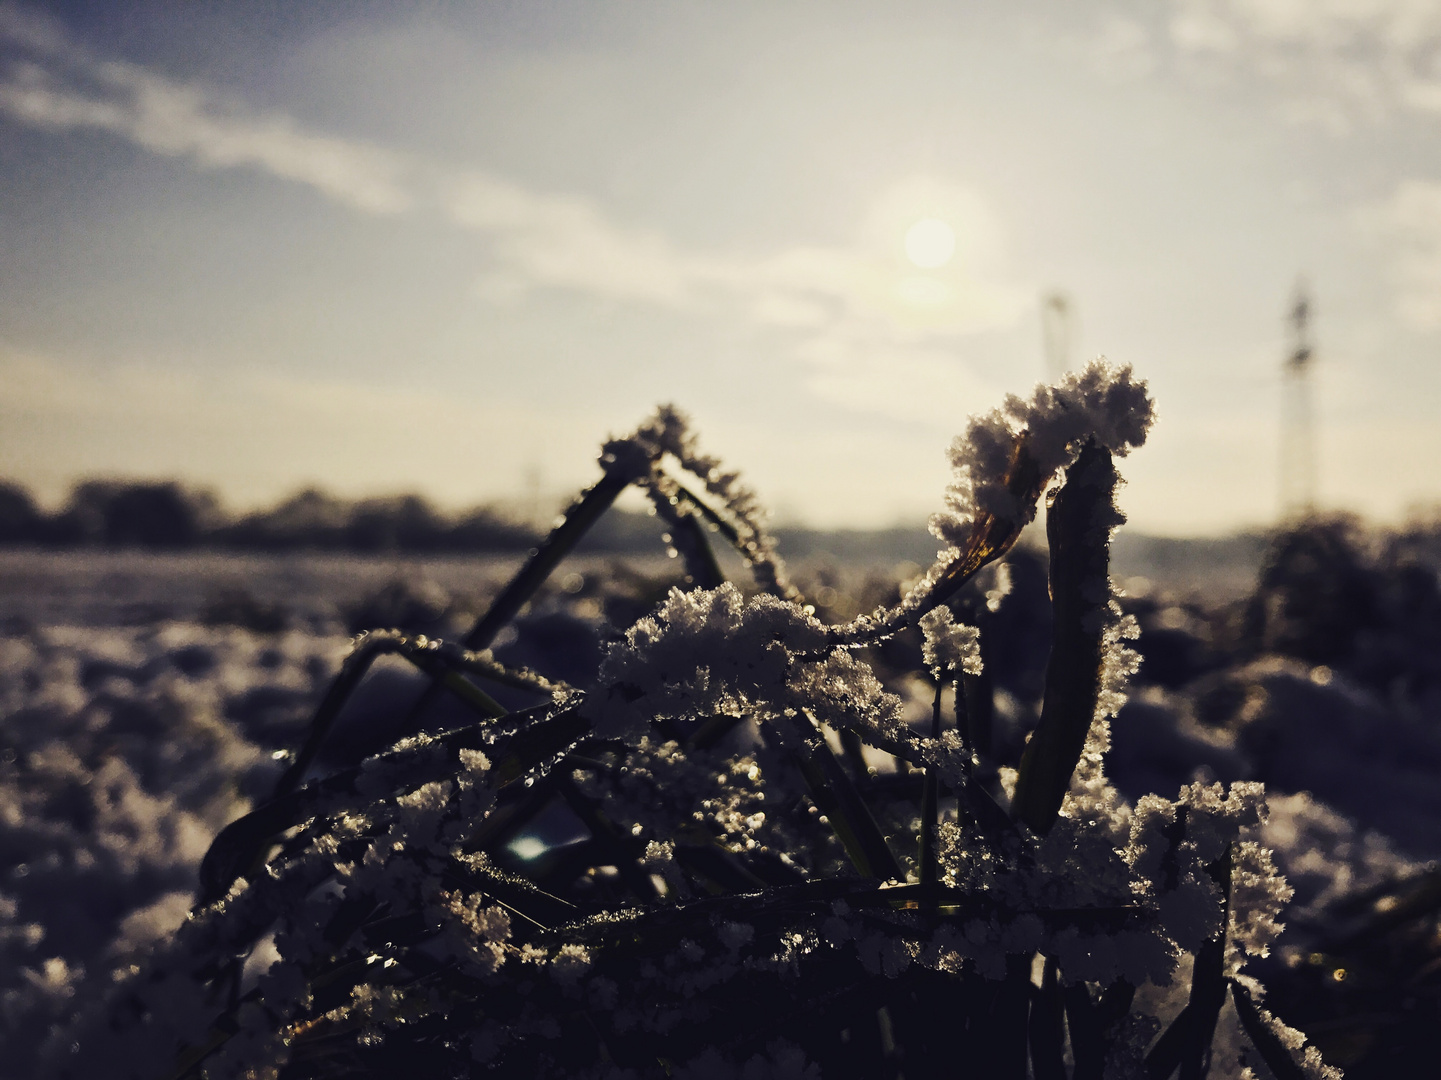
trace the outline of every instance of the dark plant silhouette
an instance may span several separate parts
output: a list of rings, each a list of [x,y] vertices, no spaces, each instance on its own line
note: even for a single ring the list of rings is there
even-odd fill
[[[582,496],[458,645],[386,629],[360,635],[270,798],[220,832],[203,861],[198,905],[171,941],[54,1039],[50,1073],[191,1076],[426,1076],[931,1077],[967,1070],[995,1078],[1238,1075],[1251,1065],[1283,1078],[1334,1075],[1300,1036],[1263,1010],[1245,958],[1266,952],[1287,890],[1251,833],[1265,814],[1260,785],[1185,785],[1174,802],[1151,794],[1126,807],[1103,775],[1109,725],[1136,659],[1107,575],[1117,476],[1112,459],[1144,441],[1152,406],[1129,370],[1098,365],[975,421],[951,451],[957,475],[934,527],[947,549],[899,603],[841,623],[822,623],[786,575],[749,491],[698,447],[674,409],[604,448],[602,479]],[[588,688],[499,663],[488,650],[620,492],[634,483],[649,495],[688,571],[688,582],[611,641]],[[1048,525],[1052,632],[1039,725],[1017,763],[988,753],[982,633],[957,615],[1003,602],[1004,583],[991,575],[1053,484]],[[319,772],[333,725],[380,656],[410,661],[432,684],[395,723],[396,743],[355,766]],[[888,690],[866,658],[888,642],[910,638],[915,665]],[[753,594],[726,581],[709,542],[713,531],[735,547],[755,571]],[[434,733],[414,734],[444,695],[472,718]],[[929,696],[929,721],[912,724],[906,702]],[[517,693],[535,704],[508,710],[498,698]]]

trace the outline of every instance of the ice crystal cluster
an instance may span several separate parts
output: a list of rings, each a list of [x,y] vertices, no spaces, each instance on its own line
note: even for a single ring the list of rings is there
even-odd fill
[[[682,541],[690,582],[611,640],[593,684],[578,687],[503,667],[490,654],[391,633],[360,639],[275,795],[223,830],[205,856],[200,899],[181,928],[50,1039],[47,1076],[213,1077],[460,1076],[815,1080],[856,1076],[1131,1077],[1336,1075],[1297,1034],[1258,1005],[1264,990],[1244,968],[1273,944],[1287,888],[1258,839],[1267,812],[1259,784],[1188,784],[1175,797],[1123,801],[1104,774],[1107,727],[1134,663],[1105,569],[1117,480],[1111,458],[1143,443],[1152,405],[1130,370],[1099,363],[973,422],[951,454],[957,472],[935,531],[950,546],[902,605],[835,626],[823,623],[786,579],[752,495],[697,446],[674,409],[604,449],[602,481],[581,498],[466,641],[483,649],[501,612],[516,613],[593,517],[628,483],[646,487]],[[1004,586],[981,572],[1009,550],[1046,490],[1055,627],[1040,721],[1018,763],[988,760],[981,747],[982,634],[961,613],[1004,603]],[[473,713],[470,722],[410,735],[400,709],[393,746],[353,767],[326,774],[314,764],[333,712],[381,652],[402,656]],[[758,570],[754,590],[720,579],[708,537],[719,532]]]
[[[946,510],[933,516],[930,527],[936,536],[959,550],[969,543],[977,519],[984,516],[1027,524],[1036,514],[1035,494],[1014,490],[1018,462],[1028,458],[1035,472],[1034,488],[1043,489],[1054,475],[1073,461],[1085,441],[1091,440],[1118,457],[1143,444],[1152,420],[1152,405],[1143,382],[1134,379],[1130,368],[1093,363],[1080,373],[1067,374],[1057,385],[1039,385],[1029,400],[1011,394],[1002,407],[971,420],[964,434],[956,438],[949,451],[954,478],[945,495]]]

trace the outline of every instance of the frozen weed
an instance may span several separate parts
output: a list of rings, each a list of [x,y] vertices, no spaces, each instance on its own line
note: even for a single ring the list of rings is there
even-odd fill
[[[1259,784],[1194,784],[1128,805],[1104,776],[1109,727],[1136,659],[1107,574],[1118,477],[1111,460],[1144,442],[1152,403],[1129,369],[1098,364],[978,420],[952,450],[955,477],[933,529],[946,548],[899,603],[838,623],[823,622],[787,577],[750,490],[699,449],[679,413],[666,407],[632,436],[605,445],[602,480],[582,496],[468,634],[455,645],[391,630],[360,636],[269,800],[224,828],[204,857],[200,899],[180,928],[48,1042],[48,1076],[225,1077],[453,1076],[654,1077],[1057,1077],[1242,1075],[1252,1064],[1282,1078],[1335,1076],[1300,1035],[1267,1013],[1247,960],[1269,950],[1288,889],[1256,838],[1267,813]],[[501,665],[488,651],[620,491],[636,483],[652,498],[689,580],[610,642],[591,687]],[[1047,492],[1053,632],[1039,724],[1017,763],[992,757],[984,634],[965,619],[1005,606],[1006,580],[984,569],[1005,556]],[[316,774],[334,720],[377,656],[400,656],[424,673],[431,686],[396,722],[394,745],[350,768]],[[754,591],[725,581],[709,543],[713,533],[735,545],[755,572]],[[474,720],[442,731],[421,731],[440,694],[462,701]],[[910,640],[911,671],[872,662],[894,640]],[[508,711],[504,695],[529,695],[530,706]]]

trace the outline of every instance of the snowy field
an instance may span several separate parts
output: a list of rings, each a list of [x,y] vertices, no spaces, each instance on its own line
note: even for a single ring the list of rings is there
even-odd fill
[[[63,1053],[52,1032],[184,919],[194,895],[198,862],[217,831],[264,798],[358,629],[395,626],[451,639],[461,635],[520,563],[510,560],[6,552],[0,555],[0,1016],[6,1038],[0,1074],[32,1076],[39,1054]],[[1196,779],[1266,781],[1273,813],[1264,835],[1296,891],[1288,934],[1265,967],[1273,995],[1324,1050],[1368,1076],[1388,1044],[1405,1049],[1437,1012],[1434,931],[1441,834],[1441,693],[1430,646],[1438,626],[1435,581],[1389,596],[1385,566],[1370,568],[1376,600],[1368,625],[1319,661],[1301,609],[1284,589],[1251,601],[1169,592],[1134,577],[1127,607],[1141,621],[1144,664],[1115,727],[1109,774],[1130,800]],[[567,563],[497,649],[498,657],[583,686],[595,670],[604,638],[648,611],[677,577],[676,562],[583,559]],[[1015,755],[1036,719],[1049,619],[1041,558],[1022,546],[1011,555],[1013,588],[992,624],[998,753]],[[398,662],[381,664],[327,752],[329,766],[348,763],[387,744],[418,683]],[[841,620],[897,596],[896,566],[836,565],[814,560],[795,568],[798,583],[827,619]],[[1358,925],[1364,930],[1345,961],[1343,946],[1317,946]],[[1351,992],[1386,1021],[1357,1025]],[[1364,929],[1400,905],[1411,919]],[[1273,621],[1256,628],[1255,609]]]

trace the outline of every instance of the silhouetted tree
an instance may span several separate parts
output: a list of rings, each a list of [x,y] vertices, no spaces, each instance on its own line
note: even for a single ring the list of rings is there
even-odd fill
[[[433,551],[446,545],[448,525],[424,499],[414,494],[396,497],[368,499],[357,504],[351,514],[345,534],[347,548],[362,552]]]
[[[62,543],[124,547],[169,548],[191,546],[199,542],[218,515],[214,500],[209,494],[188,491],[176,482],[140,483],[94,479],[77,485],[64,509],[53,521],[49,531],[53,539]]]
[[[307,488],[269,510],[252,513],[225,529],[217,536],[217,540],[232,546],[272,550],[304,548],[334,549],[342,547],[351,512],[349,503],[314,488]]]
[[[37,542],[44,538],[44,518],[27,489],[16,484],[0,481],[0,544],[16,544]]]
[[[1377,574],[1364,557],[1359,529],[1354,521],[1339,517],[1309,520],[1277,536],[1263,568],[1257,590],[1250,599],[1246,613],[1246,642],[1255,651],[1279,652],[1314,663],[1335,665],[1351,654],[1358,633],[1374,624]]]
[[[450,528],[448,536],[448,548],[458,551],[524,551],[536,543],[539,538],[529,527],[507,520],[491,510],[480,508],[465,514]]]

